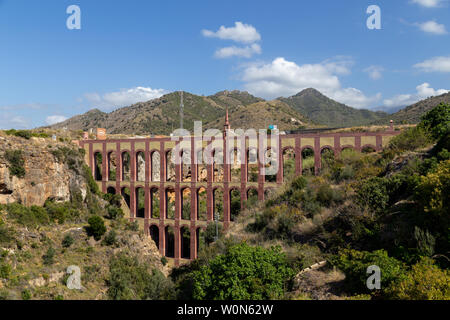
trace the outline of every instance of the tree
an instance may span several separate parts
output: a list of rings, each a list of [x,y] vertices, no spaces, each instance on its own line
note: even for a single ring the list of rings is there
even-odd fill
[[[93,216],[88,219],[88,225],[89,223],[88,229],[88,233],[94,237],[94,239],[98,241],[106,232],[106,227],[103,220],[100,216]]]
[[[294,273],[287,263],[286,258],[280,247],[274,247],[267,249],[260,247],[251,247],[245,243],[241,243],[230,247],[225,254],[220,254],[213,259],[206,265],[202,265],[199,270],[193,272],[193,299],[244,300],[279,299],[283,297],[288,282],[292,277]]]
[[[441,104],[432,109],[423,116],[422,117],[419,126],[431,132],[434,139],[438,139],[443,136],[450,131],[450,105],[442,103]]]

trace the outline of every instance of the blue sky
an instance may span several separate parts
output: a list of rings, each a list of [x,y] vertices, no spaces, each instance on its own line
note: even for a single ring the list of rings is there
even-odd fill
[[[108,112],[125,105],[154,98],[171,91],[183,90],[198,94],[209,95],[222,90],[244,90],[267,99],[291,95],[308,87],[315,87],[331,98],[357,108],[376,109],[380,107],[397,108],[450,89],[450,4],[448,0],[389,0],[301,1],[227,0],[164,1],[50,0],[37,1],[15,0],[0,0],[0,128],[30,128],[48,124],[84,112],[95,107]],[[81,30],[69,30],[65,23],[70,16],[65,10],[71,5],[78,5],[81,11]],[[365,12],[370,5],[377,5],[381,10],[381,30],[368,30],[366,23],[370,15]]]

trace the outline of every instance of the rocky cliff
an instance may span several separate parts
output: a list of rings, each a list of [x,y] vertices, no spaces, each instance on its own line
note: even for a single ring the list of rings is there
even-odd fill
[[[37,205],[42,206],[47,199],[53,199],[57,201],[70,201],[71,190],[78,189],[85,198],[86,190],[86,184],[83,178],[68,168],[68,164],[64,163],[63,159],[57,157],[59,148],[77,148],[66,143],[54,141],[50,138],[37,138],[33,137],[28,140],[20,137],[10,136],[0,133],[0,204],[5,204],[14,202],[18,202],[26,206]],[[12,174],[10,169],[13,164],[6,158],[6,152],[19,151],[24,162],[22,167],[25,171],[23,177]]]

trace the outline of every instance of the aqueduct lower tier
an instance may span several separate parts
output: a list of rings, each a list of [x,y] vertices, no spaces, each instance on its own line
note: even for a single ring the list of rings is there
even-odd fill
[[[83,140],[78,143],[86,152],[86,161],[103,192],[122,194],[127,204],[125,208],[131,220],[139,222],[145,233],[153,238],[162,255],[174,258],[177,266],[182,259],[196,259],[201,233],[216,217],[227,229],[235,215],[240,210],[250,201],[263,200],[267,193],[283,183],[289,176],[300,175],[305,172],[306,161],[304,155],[308,152],[311,173],[316,174],[320,173],[323,151],[328,150],[337,158],[346,147],[361,152],[367,147],[379,152],[400,131],[389,131],[366,133],[342,133],[296,134],[268,136],[264,139],[245,137],[230,142],[229,138],[213,137],[206,141],[200,137],[185,137],[180,141],[173,141],[171,137],[94,140]],[[267,172],[268,164],[264,160],[270,158],[278,165],[277,171]],[[267,149],[272,148],[269,155]]]

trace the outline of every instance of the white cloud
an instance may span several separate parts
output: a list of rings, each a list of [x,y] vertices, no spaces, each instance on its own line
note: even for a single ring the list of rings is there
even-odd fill
[[[434,57],[430,59],[424,61],[420,63],[414,65],[415,68],[421,69],[421,71],[428,72],[450,72],[450,56],[442,56],[438,57]]]
[[[220,49],[215,52],[215,57],[220,58],[228,58],[234,56],[238,56],[248,58],[252,57],[255,54],[261,54],[261,49],[260,45],[256,44],[252,44],[251,46],[241,47],[243,48],[234,46],[226,47]]]
[[[214,32],[209,30],[202,30],[202,34],[206,37],[218,38],[225,40],[232,40],[236,42],[246,43],[250,44],[261,40],[261,37],[257,30],[252,26],[241,22],[235,22],[235,26],[227,28],[226,26],[221,26],[218,31]]]
[[[139,102],[143,102],[154,99],[158,98],[167,93],[167,91],[163,89],[154,89],[147,87],[137,87],[129,89],[122,89],[119,91],[107,93],[101,95],[97,93],[88,93],[83,96],[96,107],[106,110],[109,110],[116,107],[121,107],[130,105]]]
[[[67,118],[67,117],[59,115],[54,115],[46,117],[46,123],[49,125],[51,125],[62,122],[68,119]]]
[[[28,129],[31,127],[31,123],[29,119],[25,118],[25,117],[12,114],[6,112],[2,112],[0,115],[0,128],[3,129]]]
[[[449,90],[441,89],[436,90],[430,87],[430,83],[424,83],[416,87],[416,93],[412,94],[401,94],[393,97],[389,99],[384,99],[384,105],[387,107],[402,107],[406,106],[411,105],[419,101],[427,98],[433,96],[441,95],[450,92]]]
[[[357,108],[367,107],[381,99],[380,93],[370,98],[359,90],[354,88],[342,88],[340,81],[337,75],[350,73],[349,65],[352,65],[350,60],[341,58],[332,60],[328,60],[318,64],[309,64],[299,65],[280,57],[267,64],[256,64],[248,65],[245,69],[242,76],[246,90],[255,95],[267,98],[274,98],[280,96],[289,96],[297,93],[304,89],[312,87],[318,90],[329,97],[338,101]]]
[[[384,70],[384,68],[380,66],[371,66],[363,70],[364,72],[368,73],[369,77],[374,80],[378,80],[382,78],[382,73]]]
[[[424,7],[431,8],[439,7],[444,1],[445,0],[412,0],[412,2]]]
[[[437,22],[432,20],[422,23],[416,23],[417,26],[424,32],[430,33],[438,35],[444,35],[448,33],[446,29],[445,25],[437,23]]]

